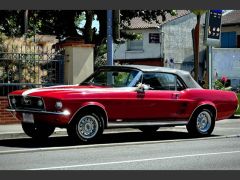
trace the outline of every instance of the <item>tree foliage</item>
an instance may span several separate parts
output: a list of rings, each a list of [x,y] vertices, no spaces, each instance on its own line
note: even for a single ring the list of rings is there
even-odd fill
[[[24,37],[22,36],[31,37],[37,34],[44,35],[55,35],[60,41],[69,38],[78,40],[80,39],[84,39],[85,43],[95,44],[94,54],[95,56],[95,66],[102,65],[105,63],[107,47],[106,45],[107,31],[107,10],[27,10],[27,20],[25,15],[26,10],[0,10],[0,43],[1,45],[6,37]],[[6,83],[10,82],[13,83],[46,83],[49,81],[53,82],[57,79],[46,79],[50,77],[49,72],[46,71],[45,66],[46,61],[42,61],[38,68],[34,67],[36,66],[32,59],[40,59],[34,54],[41,54],[40,53],[31,52],[28,57],[24,59],[24,63],[19,63],[19,60],[9,57],[4,57],[10,60],[0,62],[0,81]],[[131,24],[130,23],[131,19],[137,17],[141,17],[143,21],[150,22],[154,21],[158,23],[159,16],[161,16],[163,21],[165,20],[167,14],[175,15],[175,11],[169,10],[122,10],[114,13],[113,26],[115,43],[120,30]],[[123,38],[130,38],[132,39],[137,38],[137,35],[126,34],[122,30],[120,36]],[[96,28],[93,28],[93,21],[96,17],[99,22],[99,31],[97,32]],[[14,53],[18,54],[18,48],[15,48]],[[27,21],[27,32],[25,32],[25,27]],[[0,46],[0,50],[3,51],[3,46]],[[80,24],[84,24],[83,28]],[[29,56],[33,55],[33,57]]]
[[[63,40],[70,37],[77,40],[80,39],[84,39],[85,43],[95,44],[94,54],[96,58],[99,54],[103,54],[104,49],[106,53],[106,46],[103,45],[106,44],[107,30],[107,10],[28,10],[28,31],[26,36],[30,37],[36,34],[55,35],[59,40]],[[119,23],[114,21],[116,21],[116,16],[112,17],[114,18],[113,28],[114,32],[113,32],[115,43],[117,38],[115,34],[119,34],[120,28],[122,29],[126,28],[126,25],[130,25],[130,20],[136,17],[141,17],[143,21],[150,22],[154,21],[158,23],[158,17],[161,16],[163,21],[165,20],[167,14],[176,15],[176,12],[173,10],[121,10],[119,17]],[[24,32],[24,14],[25,10],[0,10],[0,33],[3,33],[8,36],[15,37],[19,37],[23,36]],[[128,34],[121,30],[120,38],[127,39],[133,39],[138,38],[133,34]],[[93,19],[97,16],[96,20],[99,21],[99,30],[97,33],[96,28],[93,28]],[[85,23],[84,27],[78,26],[84,21]],[[102,51],[99,53],[99,49]]]
[[[88,43],[101,44],[106,37],[107,29],[107,20],[106,10],[58,10],[29,10],[28,17],[28,35],[33,35],[34,33],[41,34],[45,34],[56,35],[60,39],[68,37],[82,37]],[[9,10],[2,10],[0,13],[0,31],[9,36],[22,36],[24,32],[24,10],[11,11]],[[175,15],[175,11],[171,10],[120,10],[120,17],[121,21],[119,23],[121,28],[124,28],[126,21],[129,25],[131,19],[137,17],[141,17],[145,21],[149,22],[153,21],[158,22],[158,17],[162,16],[163,20],[165,20],[167,14]],[[95,29],[92,28],[92,22],[95,14],[100,25],[99,30],[98,34]],[[87,20],[83,29],[78,26],[79,22],[85,20]],[[82,13],[85,12],[85,18],[83,18]],[[81,36],[78,32],[83,31],[83,33]]]

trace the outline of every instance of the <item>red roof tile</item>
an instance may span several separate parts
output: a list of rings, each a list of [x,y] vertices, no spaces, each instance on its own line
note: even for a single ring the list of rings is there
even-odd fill
[[[156,23],[154,20],[152,23],[143,21],[142,18],[138,17],[139,18],[134,18],[129,22],[131,22],[130,26],[127,26],[128,28],[133,29],[141,29],[154,28],[158,28],[160,24],[161,25],[171,21],[183,16],[188,15],[186,14],[192,13],[188,10],[177,10],[177,14],[176,16],[172,16],[169,14],[166,15],[166,20],[164,21],[162,21],[162,17],[160,16],[157,18],[159,22],[160,23]]]

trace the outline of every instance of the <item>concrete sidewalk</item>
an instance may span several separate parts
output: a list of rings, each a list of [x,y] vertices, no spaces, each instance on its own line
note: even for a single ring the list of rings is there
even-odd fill
[[[22,128],[21,124],[8,124],[6,125],[0,125],[0,140],[5,139],[17,138],[24,137],[28,137],[24,132],[22,129]],[[66,129],[56,128],[53,134],[54,135],[66,135],[67,133],[66,134]]]

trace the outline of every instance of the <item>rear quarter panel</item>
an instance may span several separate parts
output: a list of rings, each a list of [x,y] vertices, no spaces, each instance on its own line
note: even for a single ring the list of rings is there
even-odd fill
[[[190,112],[195,110],[193,108],[197,109],[196,108],[206,104],[211,105],[216,108],[217,114],[216,120],[219,120],[228,118],[234,114],[237,108],[238,102],[238,100],[235,93],[230,91],[215,90],[199,89],[189,89],[185,90],[181,97],[181,98],[185,99],[189,99],[193,100],[194,104],[190,109],[189,107]]]

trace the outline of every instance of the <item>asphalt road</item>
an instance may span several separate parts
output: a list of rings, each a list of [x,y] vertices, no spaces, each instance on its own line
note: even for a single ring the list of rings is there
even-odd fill
[[[76,144],[70,141],[66,135],[51,137],[46,143],[36,142],[29,138],[21,138],[0,140],[0,170],[78,170],[236,170],[240,170],[240,119],[233,119],[231,120],[225,120],[217,123],[212,136],[207,138],[191,138],[184,127],[168,128],[162,128],[154,135],[150,136],[146,136],[138,130],[128,131],[128,129],[122,130],[114,130],[106,131],[100,140],[93,144],[86,145]]]

